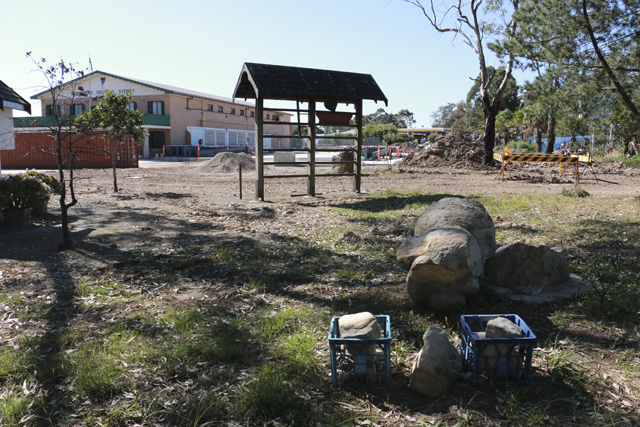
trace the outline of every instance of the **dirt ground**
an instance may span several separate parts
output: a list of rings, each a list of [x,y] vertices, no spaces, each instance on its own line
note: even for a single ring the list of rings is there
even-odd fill
[[[497,168],[453,168],[444,166],[403,168],[383,164],[363,167],[362,194],[353,194],[351,177],[322,177],[317,179],[317,197],[306,197],[306,179],[300,178],[266,180],[264,201],[256,201],[254,197],[255,173],[248,164],[243,172],[241,200],[237,171],[220,173],[208,159],[195,161],[142,161],[139,169],[118,170],[119,193],[113,193],[111,172],[100,170],[77,170],[78,205],[71,209],[71,228],[76,247],[71,251],[58,252],[60,240],[59,209],[52,199],[48,215],[21,232],[0,227],[0,283],[4,288],[29,282],[24,291],[35,298],[55,298],[54,282],[61,277],[77,278],[87,274],[115,275],[124,280],[145,280],[136,276],[153,273],[138,270],[131,254],[151,250],[156,252],[156,261],[171,253],[173,244],[181,239],[197,239],[200,232],[205,240],[234,243],[248,235],[258,241],[267,241],[276,234],[284,234],[296,228],[298,235],[313,238],[314,231],[327,227],[327,211],[346,202],[355,202],[371,193],[383,191],[413,191],[462,195],[497,194],[557,194],[575,187],[575,177],[571,168],[561,177],[557,166],[515,164],[510,168],[511,179],[500,179]],[[617,163],[582,170],[579,186],[595,197],[618,195],[640,197],[640,174]],[[0,345],[11,344],[18,336],[43,334],[51,325],[26,323],[18,327],[6,320],[17,317],[5,309],[5,320],[0,328]],[[271,167],[267,174],[301,174],[302,168]],[[193,288],[174,296],[176,300],[199,297],[199,290]],[[638,406],[636,400],[628,404]]]

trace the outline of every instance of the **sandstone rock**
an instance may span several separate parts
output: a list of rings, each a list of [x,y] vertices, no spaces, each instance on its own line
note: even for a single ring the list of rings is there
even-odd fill
[[[375,316],[368,311],[359,313],[341,316],[338,321],[340,336],[344,338],[377,339],[381,336],[380,328]],[[381,354],[381,350],[375,345],[363,345],[351,344],[346,346],[347,351],[353,358],[354,374],[362,378],[370,384],[374,383],[376,379],[375,361],[380,360]]]
[[[351,338],[376,339],[380,338],[380,328],[375,316],[369,312],[362,312],[359,313],[341,316],[338,320],[340,335],[343,338]]]
[[[340,174],[349,173],[354,173],[354,163],[343,163],[337,164],[332,166],[331,173],[336,173]],[[354,162],[354,151],[348,150],[349,151],[344,151],[332,157],[333,162],[341,161],[345,161]]]
[[[517,325],[513,322],[506,318],[502,317],[498,317],[488,321],[486,327],[485,337],[488,339],[495,338],[519,338],[524,336],[523,330]]]
[[[513,344],[491,344],[484,348],[481,353],[479,366],[480,370],[486,370],[488,378],[499,377],[504,377],[508,375],[513,378],[519,378],[522,374],[523,359],[516,351]],[[513,322],[503,317],[498,317],[487,322],[485,335],[486,339],[503,338],[520,338],[524,336],[523,330]]]
[[[551,286],[568,281],[570,277],[570,271],[565,257],[561,252],[557,252],[544,245],[534,246],[523,243],[516,243],[500,247],[485,263],[485,276],[493,284],[499,287],[514,289],[520,288],[543,287]]]
[[[459,227],[465,229],[473,235],[481,249],[483,261],[494,253],[496,248],[495,229],[493,221],[482,204],[472,199],[449,197],[440,200],[429,207],[418,219],[415,226],[414,235],[418,236],[429,230],[441,227]]]
[[[445,310],[464,306],[467,297],[477,294],[479,287],[478,277],[482,274],[482,256],[475,238],[468,232],[460,228],[444,227],[427,231],[423,235],[406,239],[398,250],[398,260],[406,263],[411,262],[411,269],[407,277],[407,290],[411,299],[418,305],[426,305],[437,310]]]
[[[460,355],[456,348],[451,344],[445,332],[437,327],[432,326],[428,328],[423,337],[424,341],[424,345],[413,364],[410,376],[410,385],[413,390],[419,393],[432,397],[437,397],[448,391],[451,387],[456,377],[462,370],[462,360]]]

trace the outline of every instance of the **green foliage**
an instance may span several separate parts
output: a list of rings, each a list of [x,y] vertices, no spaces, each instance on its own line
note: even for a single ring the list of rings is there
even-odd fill
[[[141,112],[137,110],[133,110],[128,108],[133,99],[131,94],[116,94],[108,89],[104,94],[100,102],[95,108],[76,117],[74,124],[74,128],[81,133],[85,134],[98,129],[105,131],[107,136],[115,141],[123,141],[127,136],[131,135],[134,140],[138,142],[143,141],[145,134],[144,125]]]
[[[589,197],[590,195],[587,191],[581,188],[576,184],[573,189],[563,189],[561,193],[563,196],[580,198]]]
[[[52,176],[34,170],[30,170],[22,175],[38,179],[48,186],[54,194],[59,195],[62,193],[62,185],[59,180]]]
[[[50,188],[46,185],[38,178],[21,174],[23,175],[14,175],[0,178],[0,209],[20,209],[33,207],[38,201],[49,197]]]
[[[400,110],[397,114],[387,113],[384,109],[380,108],[375,112],[371,114],[363,116],[363,125],[392,125],[398,128],[408,128],[415,123],[413,113],[406,109]]]
[[[375,138],[379,138],[387,145],[405,142],[411,140],[410,136],[406,134],[398,132],[398,128],[392,124],[368,124],[363,127],[363,136],[366,138],[374,137]]]
[[[18,390],[16,386],[9,388],[4,388],[0,389],[0,425],[7,426],[16,425],[22,425],[21,419],[28,414],[28,409],[32,400],[23,394],[22,390]]]
[[[471,88],[468,93],[466,102],[467,108],[465,117],[467,130],[480,130],[484,128],[484,116],[481,97],[480,99],[480,87],[481,77],[479,76]],[[521,102],[519,95],[519,87],[514,77],[510,76],[498,112],[508,110],[513,112],[520,108]],[[500,85],[505,76],[506,72],[504,66],[497,69],[488,66],[488,73],[491,78],[488,89],[489,99],[494,99],[498,91]]]
[[[276,416],[281,417],[288,421],[296,421],[300,422],[307,418],[308,414],[307,405],[299,396],[294,386],[280,370],[269,365],[264,365],[249,382],[240,386],[237,392],[237,413],[244,414],[246,421],[268,420]]]

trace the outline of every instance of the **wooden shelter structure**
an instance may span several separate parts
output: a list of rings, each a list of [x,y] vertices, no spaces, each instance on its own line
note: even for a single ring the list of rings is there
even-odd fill
[[[316,196],[315,181],[317,176],[353,175],[353,191],[360,192],[361,186],[362,114],[363,100],[383,101],[388,105],[387,99],[371,75],[356,73],[252,63],[244,63],[232,98],[255,99],[256,153],[256,199],[264,200],[264,178],[280,178],[307,177],[307,195]],[[286,135],[271,135],[276,138],[296,138],[308,141],[303,148],[284,148],[272,149],[273,153],[302,151],[307,153],[307,174],[265,175],[265,166],[276,162],[264,162],[264,124],[282,123],[265,120],[264,112],[266,100],[288,101],[295,102],[295,108],[268,108],[274,110],[297,113],[298,120],[290,122],[290,126],[297,126],[297,132]],[[351,139],[354,143],[352,160],[344,160],[337,162],[316,162],[317,141],[327,137],[319,134],[317,130],[318,125],[355,128],[355,133],[347,137],[341,135],[340,139]],[[346,163],[353,165],[352,172],[336,174],[316,174],[316,166],[320,164],[335,164]],[[352,108],[352,111],[336,111],[340,103]],[[324,148],[320,151],[344,152],[346,148]],[[277,162],[277,164],[299,164],[293,157],[293,162]],[[302,122],[301,115],[307,115],[307,120]],[[318,109],[318,103],[323,103],[324,109]],[[307,128],[306,132],[302,132],[303,127]]]

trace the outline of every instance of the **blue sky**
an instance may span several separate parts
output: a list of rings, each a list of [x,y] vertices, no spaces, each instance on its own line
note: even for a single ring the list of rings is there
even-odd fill
[[[227,97],[231,97],[244,61],[336,70],[371,74],[389,100],[389,107],[366,100],[364,106],[365,115],[381,108],[392,114],[406,108],[415,114],[416,126],[430,126],[430,114],[442,105],[464,99],[478,73],[477,58],[470,48],[448,35],[441,35],[433,30],[417,8],[400,0],[198,0],[138,0],[98,2],[85,0],[29,1],[0,0],[0,16],[4,16],[1,40],[0,79],[26,98],[43,90],[43,79],[25,53],[55,61],[61,58],[87,67],[90,54],[94,69]],[[492,56],[488,65],[500,65]]]

